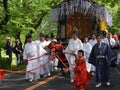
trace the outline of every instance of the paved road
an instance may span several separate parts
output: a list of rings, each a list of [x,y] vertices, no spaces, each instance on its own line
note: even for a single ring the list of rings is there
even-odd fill
[[[69,75],[68,72],[66,77],[65,77],[61,75],[59,71],[55,72],[54,72],[52,76],[47,78],[41,78],[39,81],[35,82],[30,82],[26,80],[24,76],[26,75],[22,74],[12,74],[6,75],[4,81],[3,79],[3,83],[0,83],[0,90],[9,90],[7,89],[14,90],[33,90],[31,89],[38,90],[80,90],[75,88],[74,87],[70,81]],[[84,90],[120,90],[119,87],[120,89],[120,68],[116,68],[118,69],[111,69],[111,86],[107,87],[103,85],[103,86],[99,88],[95,88],[95,87],[94,76],[90,82],[90,85]]]

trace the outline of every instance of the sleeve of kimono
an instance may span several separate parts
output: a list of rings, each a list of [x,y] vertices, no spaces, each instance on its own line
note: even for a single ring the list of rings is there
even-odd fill
[[[115,54],[109,46],[107,44],[107,55],[109,62],[111,65],[111,66],[115,67],[114,66],[117,60],[117,58]]]
[[[94,53],[94,47],[93,47],[91,52],[89,58],[88,62],[93,65],[95,66],[96,64]]]
[[[72,53],[74,51],[73,44],[72,45],[72,40],[70,40],[68,46],[69,49]]]
[[[40,45],[38,48],[38,55],[40,56],[46,53],[47,53]]]
[[[90,53],[92,49],[91,44],[87,44],[89,45],[86,49],[84,46],[84,52],[88,54],[90,54]]]
[[[90,43],[89,46],[88,51],[89,55],[92,49],[92,47]]]
[[[26,45],[25,45],[23,53],[23,59],[26,60],[27,58],[26,49]]]
[[[80,50],[84,50],[83,44],[81,40],[79,40],[80,47],[79,48]]]

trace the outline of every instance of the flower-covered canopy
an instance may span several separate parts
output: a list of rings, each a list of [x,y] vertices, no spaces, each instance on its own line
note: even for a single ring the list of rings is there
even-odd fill
[[[50,17],[51,15],[51,20],[55,22],[59,22],[61,20],[66,19],[66,16],[68,19],[69,15],[74,15],[75,13],[87,15],[91,15],[96,17],[98,19],[103,20],[110,26],[112,26],[112,17],[111,15],[105,7],[106,6],[100,5],[92,1],[88,0],[66,0],[60,4],[56,7],[52,8],[51,10]]]

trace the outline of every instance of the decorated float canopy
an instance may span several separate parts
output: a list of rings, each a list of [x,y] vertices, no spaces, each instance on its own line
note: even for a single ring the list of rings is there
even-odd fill
[[[97,20],[102,21],[101,24],[102,25],[106,23],[106,25],[111,26],[112,26],[112,16],[108,11],[104,5],[100,5],[95,2],[91,0],[64,0],[63,2],[56,6],[51,9],[50,15],[51,21],[59,23],[63,23],[63,24],[67,23],[67,22],[70,18],[70,17],[75,15],[76,13],[78,18],[78,14],[84,15],[84,17],[90,17],[91,19],[95,19],[90,21],[92,21]],[[81,15],[80,17],[82,17]],[[76,19],[76,16],[75,17]]]
[[[50,16],[51,16],[51,20],[55,22],[59,22],[61,20],[65,19],[67,14],[67,16],[72,15],[75,13],[81,13],[85,15],[90,14],[94,16],[98,19],[102,19],[102,20],[106,21],[109,26],[112,26],[112,16],[105,7],[104,5],[100,5],[95,2],[94,2],[90,0],[64,0],[62,3],[52,8]]]

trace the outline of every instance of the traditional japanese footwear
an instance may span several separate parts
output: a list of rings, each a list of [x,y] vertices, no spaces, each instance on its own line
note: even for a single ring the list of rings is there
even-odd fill
[[[55,70],[59,69],[55,66],[54,69]]]
[[[110,82],[106,82],[106,85],[109,86],[110,86]]]
[[[43,78],[47,77],[47,75],[46,73],[43,77],[45,77]]]
[[[32,82],[33,80],[33,78],[32,78],[28,81]]]
[[[49,74],[48,72],[48,77],[51,76],[50,72]]]
[[[96,86],[97,88],[100,87],[101,87],[101,83],[98,83]]]
[[[92,78],[93,77],[95,76],[95,72],[93,70],[91,73]]]
[[[74,81],[74,79],[72,77],[70,82],[73,83]]]

